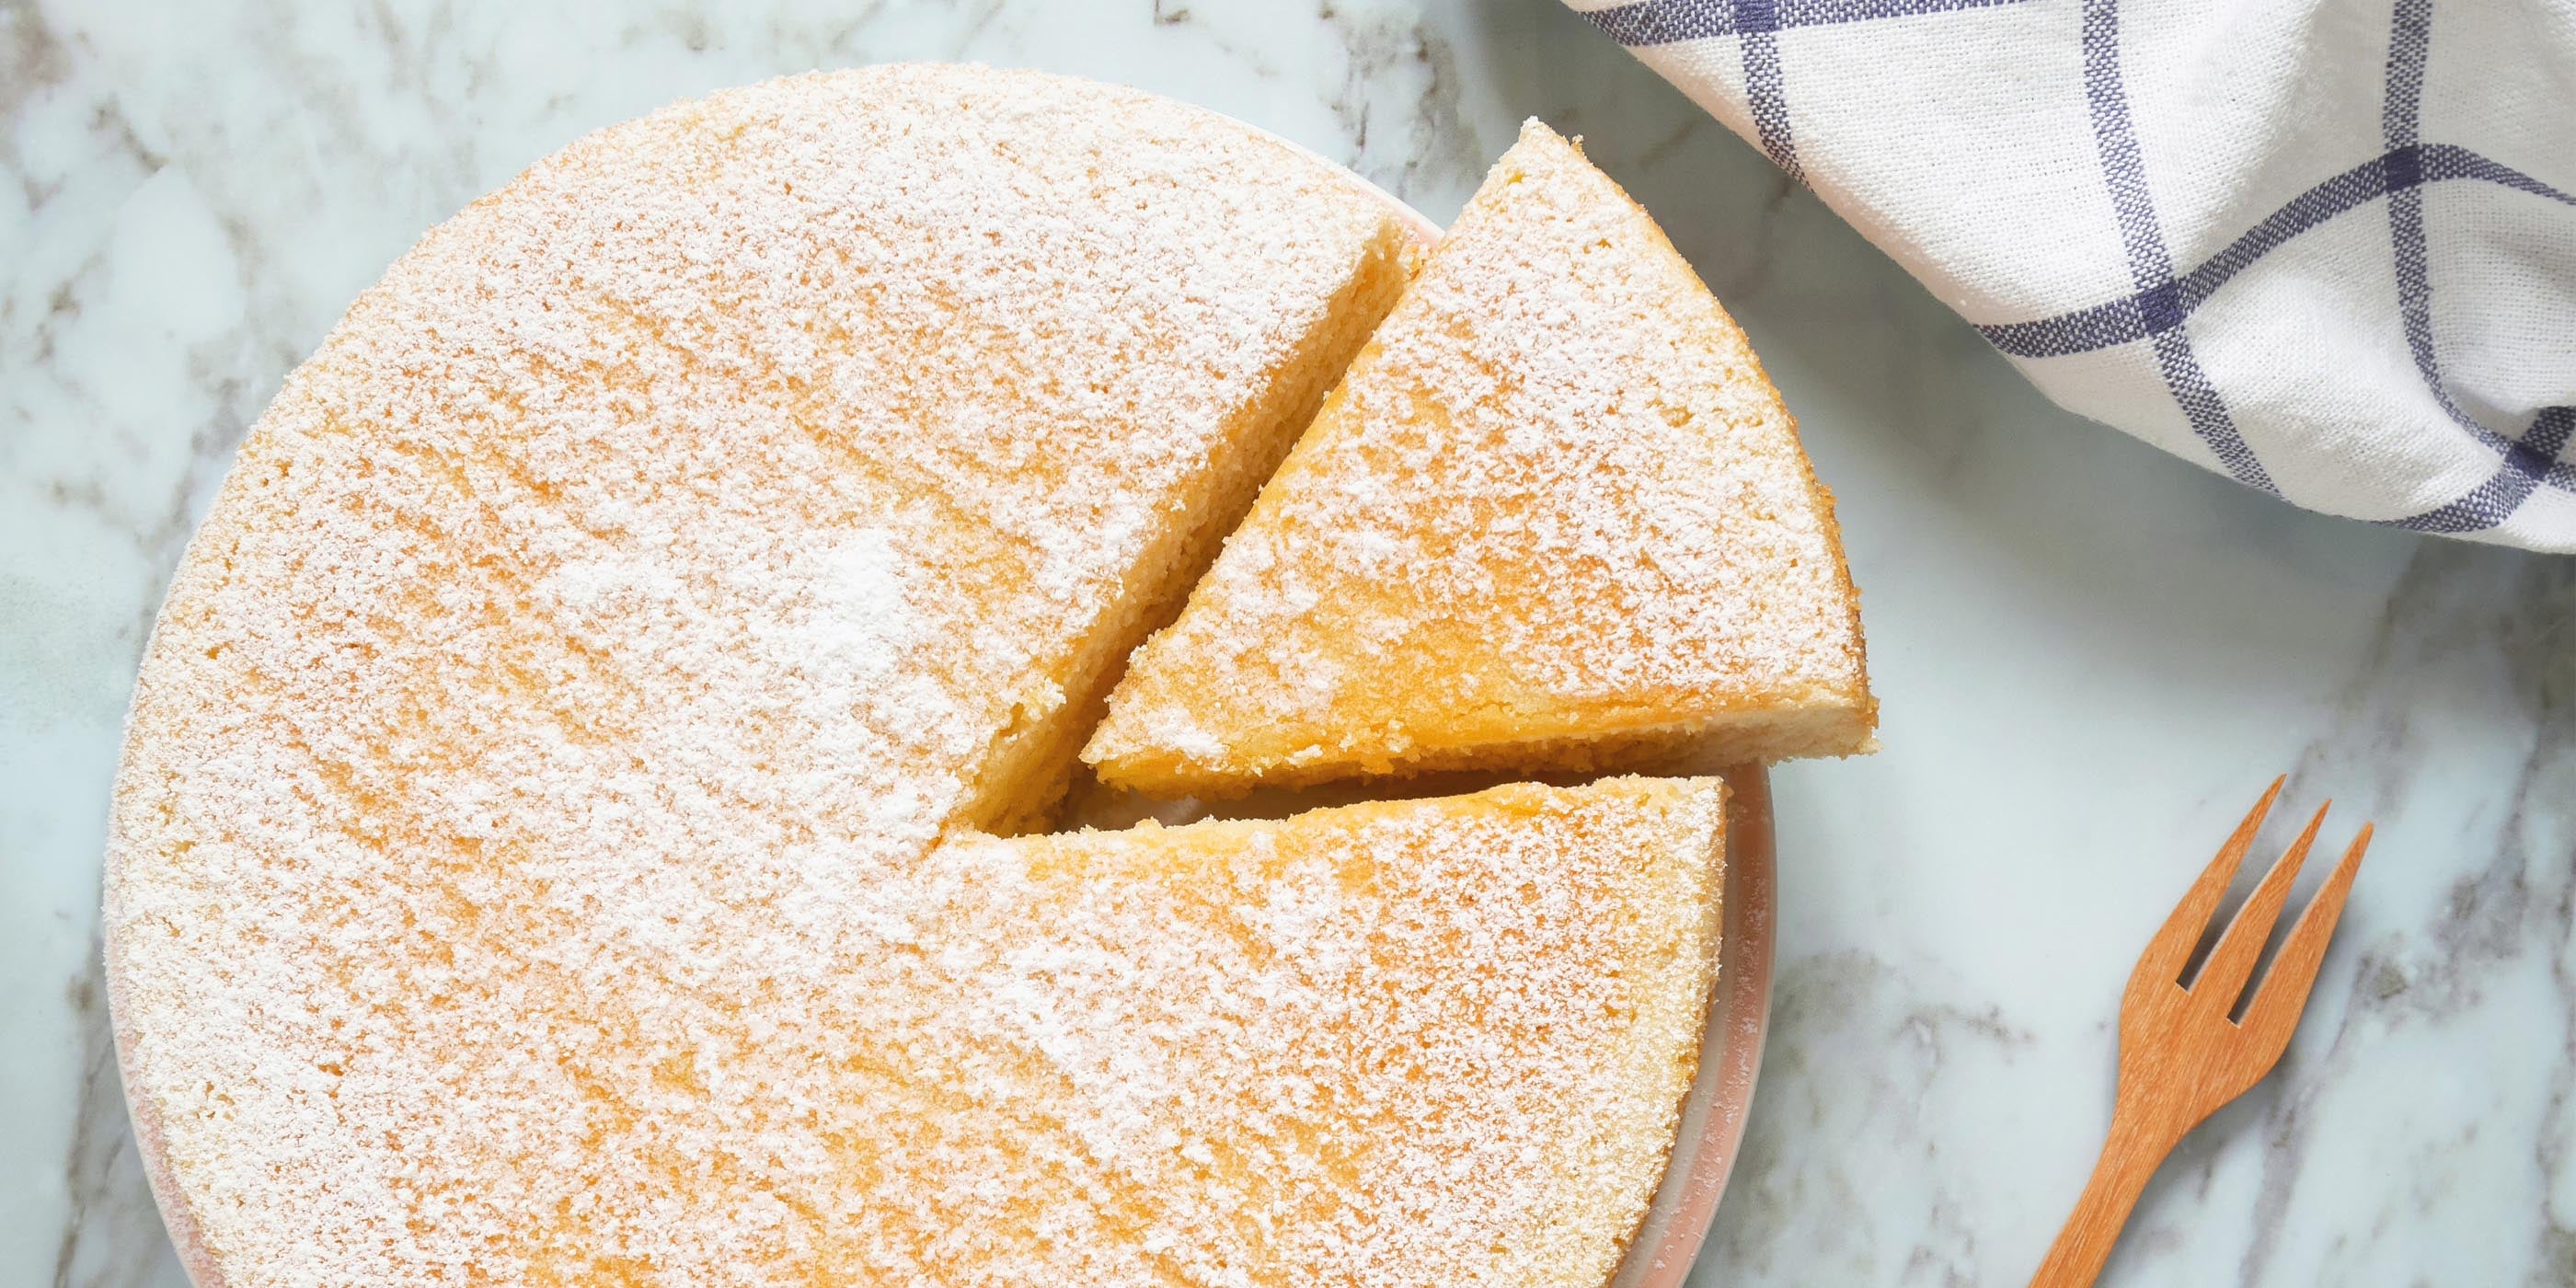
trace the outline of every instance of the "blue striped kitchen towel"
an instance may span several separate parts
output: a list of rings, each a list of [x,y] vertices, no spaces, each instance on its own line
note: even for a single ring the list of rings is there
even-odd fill
[[[2576,2],[2558,0],[1572,0],[1568,3],[1774,160],[1949,303],[2058,403],[2303,507],[2388,525],[2555,552],[2576,550]]]

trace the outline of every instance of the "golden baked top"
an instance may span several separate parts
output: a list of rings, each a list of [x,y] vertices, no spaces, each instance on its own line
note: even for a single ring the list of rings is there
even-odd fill
[[[1816,482],[1790,420],[1742,335],[1647,215],[1564,140],[1533,120],[1458,219],[1171,625],[1136,654],[1084,756],[1112,783],[1179,793],[1403,768],[1592,766],[1682,735],[1715,740],[1746,761],[1865,750],[1874,724],[1857,612],[1827,494]]]

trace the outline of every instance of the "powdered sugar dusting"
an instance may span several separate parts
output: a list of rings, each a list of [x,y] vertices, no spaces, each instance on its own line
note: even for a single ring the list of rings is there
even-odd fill
[[[1203,112],[1078,81],[959,68],[905,67],[793,79],[690,102],[582,141],[432,233],[356,305],[257,426],[175,582],[138,688],[111,849],[109,967],[130,1082],[176,1215],[230,1288],[309,1288],[356,1283],[1094,1282],[1145,1244],[1244,1218],[1212,1205],[1142,1230],[1104,1185],[1189,1104],[1147,1064],[1093,1064],[1105,1020],[1051,973],[1126,970],[1046,917],[1012,845],[952,843],[996,808],[995,749],[1058,716],[1108,662],[1094,639],[1165,570],[1156,551],[1213,472],[1278,429],[1272,397],[1320,330],[1353,326],[1353,279],[1400,256],[1404,234],[1377,201],[1324,166]],[[1676,841],[1644,821],[1601,852],[1634,856]],[[1055,1177],[1044,1221],[1009,1200]],[[959,1222],[976,1209],[1021,1214],[1020,1224]]]
[[[1789,420],[1740,333],[1644,214],[1564,140],[1532,121],[1457,222],[1171,627],[1139,651],[1086,755],[1113,780],[1171,786],[1301,765],[1376,769],[1425,751],[1585,738],[1635,727],[1822,712],[1838,717],[1815,735],[1742,750],[1752,756],[1858,751],[1870,724],[1857,612],[1826,497],[1813,481]],[[1163,737],[1179,713],[1222,748]]]

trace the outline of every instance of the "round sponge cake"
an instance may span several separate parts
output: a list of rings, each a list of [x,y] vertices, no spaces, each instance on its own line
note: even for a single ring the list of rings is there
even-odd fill
[[[108,856],[107,956],[119,1051],[146,1164],[193,1277],[208,1288],[391,1284],[1597,1282],[1615,1262],[1662,1165],[1709,981],[1721,812],[1714,784],[1632,780],[1149,834],[1004,839],[1047,814],[1118,664],[1207,556],[1402,288],[1416,248],[1403,216],[1338,169],[1210,113],[1083,81],[911,65],[783,80],[683,104],[586,138],[432,232],[354,305],[254,428],[172,584],[134,698]]]

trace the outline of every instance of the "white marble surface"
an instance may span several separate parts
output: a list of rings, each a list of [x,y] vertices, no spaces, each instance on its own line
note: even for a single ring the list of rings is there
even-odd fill
[[[519,0],[317,6],[0,1],[0,784],[0,1283],[92,1287],[181,1283],[138,1173],[112,1071],[96,970],[98,856],[122,705],[161,586],[246,424],[348,300],[425,227],[580,132],[682,95],[785,71],[907,57],[966,58],[1079,72],[1193,98],[1303,141],[1446,218],[1527,113],[1589,135],[1593,154],[1656,212],[1755,337],[1842,506],[1888,718],[1881,756],[1782,770],[1779,995],[1750,1142],[1696,1284],[2020,1283],[2079,1187],[2109,1109],[2116,993],[2140,943],[2266,778],[2290,770],[2292,800],[2341,799],[2332,841],[2367,814],[2382,828],[2302,1033],[2277,1075],[2190,1140],[2148,1194],[2109,1283],[2573,1284],[2576,1262],[2576,563],[2427,541],[2293,512],[2051,408],[1948,313],[1746,148],[1548,0],[1334,3],[643,4],[574,18]]]

